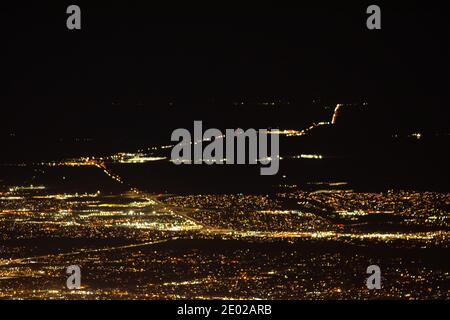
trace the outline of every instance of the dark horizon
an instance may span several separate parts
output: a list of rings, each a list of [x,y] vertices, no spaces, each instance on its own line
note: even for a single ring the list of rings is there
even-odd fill
[[[61,120],[70,122],[67,117],[80,121],[88,115],[101,119],[102,115],[116,108],[138,112],[140,116],[149,118],[173,104],[183,114],[208,106],[224,117],[234,101],[290,100],[298,110],[294,112],[296,117],[307,117],[313,100],[320,107],[340,103],[358,103],[367,102],[376,107],[388,125],[394,121],[401,131],[419,126],[447,131],[449,114],[448,65],[449,47],[445,37],[448,23],[443,9],[418,2],[406,2],[383,5],[383,30],[369,31],[365,26],[365,5],[321,4],[273,8],[262,5],[256,8],[238,8],[231,6],[218,11],[208,7],[172,7],[137,4],[129,5],[121,4],[98,6],[81,2],[83,29],[70,32],[65,26],[65,2],[50,5],[44,2],[10,9],[6,22],[9,31],[6,36],[6,51],[2,52],[5,65],[2,72],[6,80],[6,95],[2,97],[3,115],[11,120],[1,130],[6,134],[14,128],[26,131],[37,120],[45,127]],[[112,120],[121,119],[119,113]],[[100,121],[99,126],[109,127]]]

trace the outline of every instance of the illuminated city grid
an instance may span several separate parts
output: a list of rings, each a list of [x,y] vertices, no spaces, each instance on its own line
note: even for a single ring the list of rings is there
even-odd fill
[[[207,299],[361,299],[384,298],[421,299],[449,298],[448,240],[449,236],[449,196],[443,193],[400,190],[375,193],[358,192],[349,189],[346,182],[316,183],[316,190],[303,191],[296,185],[281,185],[274,194],[198,194],[194,195],[150,194],[125,186],[122,178],[111,171],[104,160],[118,161],[128,164],[144,161],[159,161],[163,157],[151,158],[137,154],[120,154],[106,159],[74,159],[64,162],[33,164],[46,174],[58,168],[65,168],[64,175],[70,175],[72,170],[96,170],[118,185],[122,185],[122,191],[109,191],[71,192],[58,190],[42,184],[3,185],[0,194],[0,226],[2,241],[0,248],[0,297],[19,299],[37,298],[62,299],[178,299],[182,298]],[[365,268],[373,263],[383,267],[383,290],[369,291],[365,286]],[[71,291],[65,287],[65,268],[73,263],[82,267],[82,290]]]

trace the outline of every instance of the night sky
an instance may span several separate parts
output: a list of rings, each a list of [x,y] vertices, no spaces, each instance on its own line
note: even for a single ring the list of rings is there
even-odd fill
[[[298,104],[315,99],[328,103],[369,101],[389,117],[401,120],[400,126],[421,124],[430,128],[448,128],[449,64],[448,17],[443,7],[429,2],[396,1],[389,4],[378,3],[382,10],[382,30],[370,31],[366,28],[366,7],[373,2],[354,4],[334,4],[330,1],[307,5],[274,7],[259,3],[252,5],[200,5],[190,6],[173,3],[161,6],[128,3],[93,5],[88,2],[44,2],[4,8],[3,28],[2,73],[6,81],[6,93],[2,98],[2,115],[9,120],[1,132],[28,130],[30,123],[43,126],[54,124],[69,114],[80,121],[103,111],[115,101],[126,107],[141,103],[150,114],[158,113],[166,101],[193,102],[286,99]],[[71,31],[66,28],[66,6],[77,3],[82,9],[82,31]]]

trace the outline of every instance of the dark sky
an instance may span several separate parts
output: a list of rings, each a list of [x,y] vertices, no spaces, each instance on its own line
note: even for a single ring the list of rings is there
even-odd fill
[[[115,5],[107,2],[94,6],[88,2],[40,2],[2,10],[8,16],[2,20],[5,46],[2,50],[3,74],[6,80],[6,95],[2,103],[5,116],[30,112],[36,114],[69,106],[88,106],[92,109],[114,100],[131,104],[141,100],[176,99],[180,101],[192,99],[206,100],[261,99],[275,97],[301,101],[320,98],[328,102],[370,101],[402,114],[409,111],[411,116],[441,126],[444,119],[448,119],[449,61],[448,13],[437,3],[404,1],[377,2],[382,8],[382,31],[369,31],[366,27],[366,7],[370,2],[339,4],[324,1],[309,5],[274,7],[259,3],[248,5],[201,5],[189,6],[178,3],[156,6],[147,1],[139,4],[121,1]],[[66,29],[66,7],[70,4],[79,4],[82,10],[82,31],[70,31]]]

